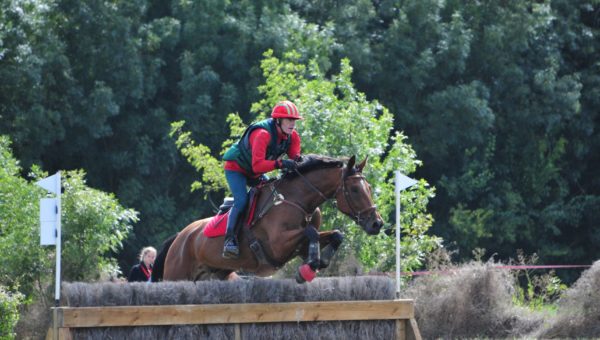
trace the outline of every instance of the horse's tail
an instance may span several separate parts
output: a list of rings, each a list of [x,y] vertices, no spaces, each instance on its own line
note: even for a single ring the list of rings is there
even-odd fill
[[[158,282],[163,280],[164,268],[165,259],[169,249],[174,241],[178,234],[176,233],[163,242],[162,247],[154,262],[151,278],[151,282]]]

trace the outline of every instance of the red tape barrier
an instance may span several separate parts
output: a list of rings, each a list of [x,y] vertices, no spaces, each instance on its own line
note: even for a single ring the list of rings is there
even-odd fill
[[[586,268],[590,268],[592,265],[501,265],[497,266],[493,266],[493,268],[502,269],[515,270],[538,269],[567,269]],[[441,270],[439,271],[425,271],[403,272],[400,274],[403,276],[415,276],[437,274],[449,274],[457,270]]]

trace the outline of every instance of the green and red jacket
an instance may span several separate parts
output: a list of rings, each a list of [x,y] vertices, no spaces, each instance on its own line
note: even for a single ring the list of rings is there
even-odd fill
[[[227,151],[223,157],[225,161],[224,168],[228,170],[242,172],[248,177],[255,178],[265,173],[281,167],[280,160],[283,155],[287,154],[290,159],[294,159],[300,156],[301,146],[301,142],[299,134],[294,130],[290,137],[278,130],[274,119],[269,118],[250,125],[239,140]]]

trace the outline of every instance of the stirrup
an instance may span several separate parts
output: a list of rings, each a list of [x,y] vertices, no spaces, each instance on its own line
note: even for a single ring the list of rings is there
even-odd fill
[[[233,239],[226,239],[225,242],[222,254],[222,257],[228,259],[237,259],[239,256],[239,246],[236,244],[235,239],[231,238]]]
[[[233,248],[233,246],[230,246],[223,250],[222,257],[226,259],[235,259],[239,258],[239,248],[237,247]]]

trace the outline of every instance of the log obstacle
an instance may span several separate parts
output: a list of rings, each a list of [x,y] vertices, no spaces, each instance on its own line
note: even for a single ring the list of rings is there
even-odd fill
[[[120,306],[98,307],[57,307],[52,309],[55,318],[54,327],[49,329],[47,339],[72,339],[71,329],[90,327],[120,327],[219,324],[233,324],[235,328],[235,339],[245,339],[239,324],[256,323],[269,323],[339,321],[395,320],[395,339],[422,339],[414,315],[414,301],[407,299],[390,300],[332,301],[308,302],[219,304]]]

